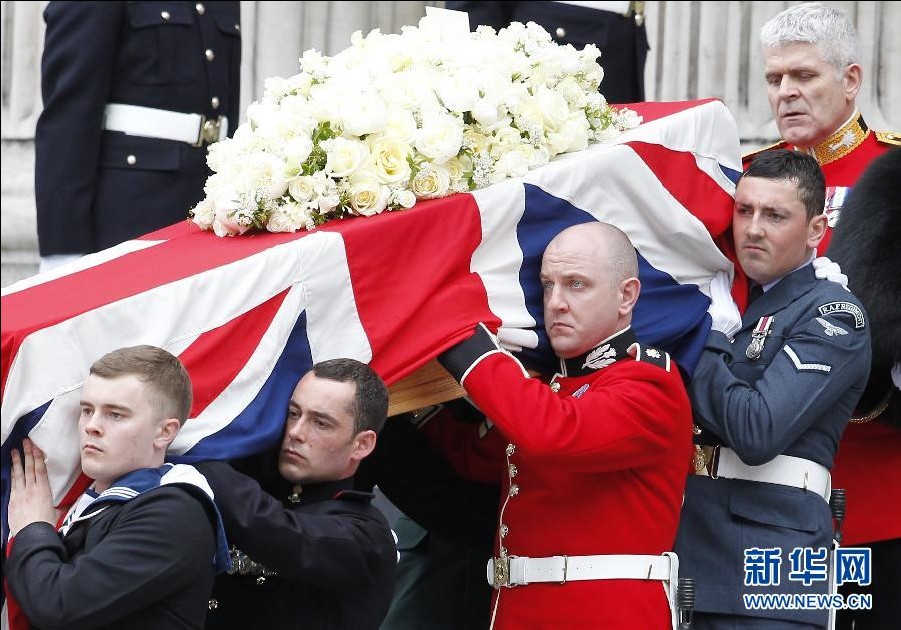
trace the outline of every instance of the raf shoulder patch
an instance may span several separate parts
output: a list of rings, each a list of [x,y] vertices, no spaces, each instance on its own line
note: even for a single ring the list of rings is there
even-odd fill
[[[854,321],[854,325],[855,329],[861,329],[866,327],[864,314],[862,309],[854,303],[845,301],[838,301],[820,305],[817,310],[821,315],[826,315],[838,313],[845,313],[851,315]]]
[[[662,368],[669,372],[671,371],[671,360],[670,355],[666,352],[653,347],[647,347],[636,343],[637,348],[635,354],[635,360],[652,364]]]
[[[897,146],[901,146],[901,133],[884,131],[874,131],[873,132],[877,140],[882,143]]]

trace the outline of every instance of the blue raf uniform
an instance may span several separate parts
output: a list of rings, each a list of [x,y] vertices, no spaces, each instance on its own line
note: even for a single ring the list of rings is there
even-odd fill
[[[226,116],[229,136],[238,123],[241,50],[239,2],[50,2],[44,13],[47,29],[42,64],[43,111],[37,124],[35,185],[40,254],[44,256],[95,252],[187,218],[188,210],[203,198],[203,186],[210,173],[205,161],[209,141],[224,137]]]
[[[766,627],[782,627],[777,620],[825,626],[827,611],[781,610],[747,610],[742,593],[827,593],[826,579],[814,581],[810,586],[789,578],[793,548],[830,548],[833,530],[829,501],[829,474],[843,430],[866,383],[870,362],[870,341],[865,312],[857,298],[836,283],[816,279],[810,263],[781,279],[748,307],[733,344],[721,333],[712,330],[693,377],[689,391],[697,429],[696,443],[719,446],[704,449],[705,458],[696,458],[696,474],[689,476],[676,544],[681,576],[695,579],[696,612],[743,617],[748,625],[722,627],[760,627],[760,618],[770,619]],[[779,548],[778,585],[746,586],[745,550]],[[822,567],[826,564],[815,556],[794,566],[801,569]]]

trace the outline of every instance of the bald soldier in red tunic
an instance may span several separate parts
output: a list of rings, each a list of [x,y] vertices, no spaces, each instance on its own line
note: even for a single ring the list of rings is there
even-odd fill
[[[691,409],[679,371],[666,353],[639,345],[629,324],[639,289],[635,251],[625,234],[606,223],[586,223],[564,230],[547,246],[542,263],[546,327],[561,370],[549,384],[529,377],[517,360],[499,348],[493,336],[481,325],[471,338],[439,356],[439,360],[462,384],[470,397],[509,441],[499,459],[505,464],[495,557],[489,564],[489,578],[496,589],[491,616],[494,628],[638,628],[650,630],[673,627],[667,595],[678,568],[669,553],[674,542],[691,451]]]

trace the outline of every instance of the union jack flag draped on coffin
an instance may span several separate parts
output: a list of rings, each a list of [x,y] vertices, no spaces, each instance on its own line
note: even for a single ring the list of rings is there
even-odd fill
[[[55,501],[69,504],[81,490],[77,425],[80,389],[90,364],[106,352],[124,346],[153,343],[181,357],[193,380],[195,397],[191,416],[172,447],[173,461],[242,457],[275,442],[281,433],[287,401],[297,380],[314,362],[343,355],[369,362],[390,385],[468,335],[480,320],[500,328],[501,340],[521,349],[528,364],[546,367],[552,355],[543,327],[538,270],[543,249],[556,233],[568,226],[591,220],[611,221],[630,236],[639,254],[642,288],[633,323],[640,339],[668,350],[690,371],[709,328],[707,288],[715,272],[733,267],[714,242],[730,225],[734,177],[740,169],[738,133],[730,114],[718,100],[686,103],[651,103],[633,106],[646,121],[614,142],[564,156],[518,180],[510,180],[479,191],[421,203],[406,211],[334,222],[311,233],[257,235],[223,239],[185,222],[88,257],[56,272],[24,280],[2,292],[2,462],[3,540],[6,536],[10,452],[27,435],[45,452]]]

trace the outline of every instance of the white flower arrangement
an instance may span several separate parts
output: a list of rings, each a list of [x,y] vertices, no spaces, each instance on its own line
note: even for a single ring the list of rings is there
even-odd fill
[[[207,161],[214,173],[205,184],[205,198],[191,211],[194,223],[221,236],[241,234],[253,228],[281,233],[313,228],[330,219],[352,215],[370,216],[388,210],[412,207],[418,201],[481,188],[511,177],[520,177],[562,153],[583,150],[592,142],[608,140],[642,122],[632,110],[613,110],[597,90],[604,73],[597,61],[599,50],[591,44],[581,51],[554,43],[548,33],[535,23],[514,23],[497,33],[488,27],[450,37],[425,17],[418,27],[405,27],[401,35],[387,35],[375,30],[365,37],[356,31],[350,47],[332,58],[308,50],[300,60],[301,72],[291,78],[267,78],[263,100],[249,105],[246,121],[231,138],[211,145]]]

